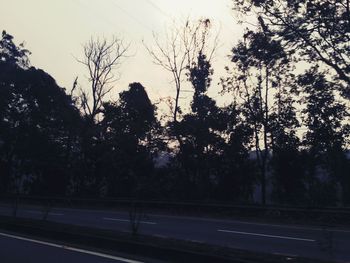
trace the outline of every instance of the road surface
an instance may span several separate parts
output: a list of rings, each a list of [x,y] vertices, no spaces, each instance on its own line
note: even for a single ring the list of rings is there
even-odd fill
[[[162,215],[149,214],[141,220],[140,233],[150,235],[180,239],[231,247],[253,251],[292,256],[299,256],[329,260],[329,259],[336,260],[340,262],[350,262],[350,229],[340,229],[338,228],[326,229],[316,226],[314,227],[304,226],[269,224],[231,220],[223,220],[217,219]],[[51,209],[48,220],[63,223],[107,229],[111,229],[123,231],[130,231],[130,225],[128,213],[124,212],[61,208]],[[20,207],[18,213],[18,217],[36,218],[41,219],[43,214],[42,209],[31,207]],[[10,207],[0,207],[0,214],[6,215],[10,215],[11,211]]]
[[[96,252],[77,248],[63,246],[58,244],[31,239],[4,233],[0,233],[0,261],[5,263],[61,263],[63,262],[68,263],[72,262],[77,263],[141,263],[143,262],[122,257],[114,256]]]

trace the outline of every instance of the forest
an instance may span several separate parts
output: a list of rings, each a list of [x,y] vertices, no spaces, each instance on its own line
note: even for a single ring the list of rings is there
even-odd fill
[[[350,14],[349,1],[343,0],[324,1],[288,0],[232,0],[232,10],[244,17],[255,14],[258,26],[247,30],[230,52],[225,74],[220,80],[221,96],[231,97],[231,104],[221,107],[207,92],[214,86],[212,60],[217,43],[211,39],[211,20],[188,21],[177,28],[171,28],[174,34],[169,34],[168,45],[163,45],[155,38],[154,46],[146,46],[145,50],[164,73],[169,72],[173,78],[174,93],[169,103],[169,115],[161,116],[158,105],[149,98],[145,87],[136,80],[120,93],[118,100],[111,100],[110,95],[117,80],[116,69],[128,52],[128,47],[119,37],[112,40],[93,38],[83,47],[84,59],[77,61],[86,68],[90,86],[81,88],[77,78],[71,87],[61,88],[49,73],[30,65],[30,51],[22,44],[17,45],[10,32],[3,31],[0,40],[0,192],[4,194],[106,198],[133,198],[137,199],[218,201],[242,204],[272,204],[302,206],[350,206],[350,200]],[[180,98],[186,86],[192,89],[190,110],[181,108]]]

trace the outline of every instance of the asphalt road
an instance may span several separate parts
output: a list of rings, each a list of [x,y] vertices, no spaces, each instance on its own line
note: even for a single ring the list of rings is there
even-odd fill
[[[340,229],[336,228],[326,229],[316,226],[314,227],[306,226],[267,224],[252,222],[204,218],[188,217],[148,214],[142,220],[140,226],[140,233],[150,235],[180,239],[219,245],[260,252],[264,252],[292,256],[299,256],[329,260],[329,259],[336,260],[340,262],[350,262],[350,229]],[[61,209],[52,209],[49,215],[48,220],[57,222],[124,231],[130,231],[129,215],[125,212],[59,208]],[[19,207],[18,216],[32,218],[41,218],[43,214],[42,209],[34,207]],[[11,214],[10,208],[2,207],[0,210],[0,214],[7,215]]]
[[[63,263],[61,262],[70,263],[143,263],[140,261],[136,261],[131,259],[109,255],[91,251],[71,247],[67,247],[53,243],[40,241],[2,233],[0,233],[0,262],[9,263]]]

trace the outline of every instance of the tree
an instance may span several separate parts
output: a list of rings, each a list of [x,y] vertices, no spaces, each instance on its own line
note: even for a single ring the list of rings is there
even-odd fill
[[[146,182],[149,181],[153,172],[154,164],[153,159],[161,142],[156,138],[160,127],[156,117],[155,107],[149,99],[144,87],[139,83],[133,83],[129,85],[129,90],[121,92],[119,101],[115,103],[105,103],[103,113],[104,117],[102,124],[104,131],[104,138],[107,150],[103,156],[108,156],[101,167],[109,166],[111,170],[103,171],[104,174],[107,174],[108,190],[109,195],[133,196],[145,193]]]
[[[343,187],[347,187],[344,182],[346,177],[344,168],[346,164],[345,151],[346,139],[349,135],[349,129],[348,125],[344,125],[344,121],[349,116],[344,105],[335,99],[335,91],[337,87],[327,80],[324,73],[320,71],[319,67],[314,67],[299,77],[298,81],[303,91],[306,95],[305,99],[306,107],[303,111],[306,126],[308,130],[305,135],[304,140],[304,144],[307,148],[309,156],[308,175],[308,186],[310,195],[310,199],[318,205],[326,205],[335,204],[336,200],[336,186],[337,180],[341,182]]]
[[[77,134],[76,128],[79,124],[80,116],[70,97],[66,95],[65,90],[59,87],[51,76],[43,71],[29,66],[28,51],[24,50],[22,46],[18,47],[12,43],[12,36],[3,33],[2,46],[0,57],[5,58],[0,61],[0,143],[0,166],[4,191],[19,193],[25,191],[30,191],[38,193],[65,193],[69,179],[68,166],[74,138]]]
[[[203,19],[196,23],[192,24],[189,20],[186,21],[184,26],[179,28],[175,26],[166,35],[165,43],[163,45],[156,34],[154,37],[156,49],[153,49],[146,46],[146,48],[153,59],[155,64],[160,66],[167,71],[171,73],[175,84],[175,89],[176,91],[174,101],[175,105],[173,108],[173,122],[175,125],[178,121],[178,114],[182,113],[180,106],[179,101],[185,75],[187,70],[196,59],[200,50],[204,51],[204,48],[208,48],[205,40],[208,38],[210,23],[210,19]],[[214,52],[217,44],[216,39],[213,46],[210,50],[208,57],[209,61]]]
[[[10,65],[16,65],[23,68],[28,68],[30,64],[28,56],[30,53],[26,48],[25,50],[24,45],[23,43],[18,46],[13,42],[13,37],[4,30],[2,33],[2,37],[0,41],[0,63],[5,63]]]
[[[223,144],[223,139],[220,134],[226,127],[224,120],[224,116],[221,110],[217,107],[216,102],[207,95],[207,91],[211,83],[211,78],[213,71],[204,50],[200,50],[196,61],[192,63],[188,69],[188,77],[194,89],[193,99],[191,103],[191,108],[192,112],[185,115],[178,126],[178,132],[182,139],[182,143],[180,147],[179,156],[180,161],[187,173],[188,178],[193,187],[198,189],[197,195],[209,197],[211,188],[213,184],[213,177],[217,177],[218,157],[220,150],[219,146]]]
[[[276,92],[274,110],[271,115],[271,143],[272,155],[270,164],[270,168],[272,172],[272,177],[273,189],[272,198],[280,204],[302,204],[305,200],[305,188],[304,184],[305,166],[303,163],[302,156],[299,151],[301,144],[300,140],[297,134],[297,129],[301,127],[296,112],[295,105],[296,99],[292,90],[294,90],[294,83],[289,83],[289,87],[285,81],[283,86],[278,86]]]
[[[88,79],[91,85],[89,92],[82,89],[80,90],[79,99],[84,114],[92,121],[96,121],[99,113],[101,112],[104,100],[114,87],[113,85],[117,80],[119,76],[116,76],[114,71],[120,64],[122,59],[125,57],[129,47],[124,44],[122,40],[118,38],[114,38],[109,42],[105,39],[92,39],[84,46],[84,59],[79,61],[81,63],[88,69]]]
[[[318,63],[318,62],[332,70],[332,74],[328,72],[335,80],[338,84],[337,86],[348,99],[350,95],[350,50],[348,45],[350,38],[350,9],[348,0],[334,0],[330,1],[316,0],[254,0],[245,1],[239,0],[234,0],[234,8],[246,15],[250,13],[256,14],[259,20],[264,21],[271,31],[275,32],[276,39],[280,40],[285,48],[294,52],[297,59],[302,59],[312,64]]]
[[[300,98],[301,104],[307,108],[302,113],[305,119],[304,124],[308,130],[304,139],[304,148],[306,142],[311,143],[301,152],[301,156],[297,157],[295,150],[287,148],[292,145],[294,149],[298,144],[295,134],[283,132],[282,140],[288,142],[277,145],[273,141],[273,157],[272,164],[274,173],[284,167],[300,176],[296,177],[286,172],[287,178],[290,177],[275,194],[283,199],[291,197],[283,194],[285,186],[296,184],[294,189],[301,189],[302,181],[309,180],[306,184],[311,195],[310,200],[320,204],[335,202],[336,184],[337,176],[333,176],[334,172],[341,175],[340,171],[345,169],[344,155],[339,146],[330,150],[320,149],[326,144],[333,145],[335,141],[344,141],[347,133],[345,127],[340,128],[347,120],[345,116],[347,109],[343,104],[336,101],[341,94],[345,99],[350,99],[350,70],[349,57],[350,23],[349,0],[320,1],[298,0],[293,1],[281,0],[253,0],[247,1],[233,0],[234,9],[244,15],[253,14],[261,27],[271,36],[272,40],[280,43],[290,59],[300,69],[306,69],[306,74],[302,73],[297,84],[302,91],[296,95],[306,98]],[[328,173],[328,183],[322,183],[314,178],[321,174]],[[306,175],[293,169],[293,167],[303,167],[308,171]],[[293,164],[292,160],[298,163],[299,158],[303,158],[300,165]],[[323,76],[321,81],[319,72],[322,67]],[[289,120],[295,119],[292,115],[287,114]],[[307,91],[303,82],[308,80]],[[275,178],[282,182],[284,178],[278,178],[275,173]],[[321,130],[322,122],[327,123]],[[293,153],[294,158],[285,153]],[[333,157],[329,156],[330,152],[333,152]],[[341,185],[346,185],[344,180]],[[321,85],[323,90],[319,92]],[[329,125],[331,119],[333,124]],[[283,145],[288,147],[283,149]]]
[[[292,69],[288,53],[286,53],[280,41],[274,39],[274,35],[270,31],[268,27],[261,20],[258,30],[255,32],[248,29],[244,35],[244,40],[239,42],[232,50],[232,62],[234,62],[234,70],[231,76],[226,79],[223,79],[224,91],[232,91],[239,97],[234,99],[242,105],[245,120],[252,128],[254,132],[254,147],[257,163],[260,171],[261,203],[266,204],[266,193],[268,170],[268,164],[272,153],[271,149],[273,141],[274,134],[272,122],[273,112],[276,111],[276,100],[273,95],[278,87],[288,86],[290,79],[294,76],[290,73]]]
[[[224,122],[227,124],[223,134],[225,141],[221,148],[222,152],[219,157],[221,160],[220,162],[217,191],[217,198],[220,198],[226,201],[229,200],[241,203],[249,203],[253,201],[253,189],[257,181],[256,165],[254,161],[250,159],[249,152],[251,148],[251,143],[253,139],[254,132],[250,124],[244,120],[244,112],[241,106],[236,102],[234,102],[224,109]]]
[[[113,89],[118,77],[115,71],[117,70],[121,63],[122,59],[126,57],[130,45],[125,45],[122,39],[115,37],[110,41],[106,39],[95,38],[91,38],[89,42],[84,45],[84,58],[78,61],[84,65],[88,72],[88,80],[90,84],[90,89],[84,89],[76,90],[78,86],[77,79],[75,79],[71,93],[76,95],[75,97],[76,103],[84,115],[84,125],[81,130],[81,151],[80,162],[82,167],[81,176],[77,177],[75,183],[80,190],[80,194],[87,195],[100,195],[100,190],[99,185],[101,180],[98,176],[98,165],[101,161],[101,152],[104,150],[102,142],[102,132],[100,124],[103,110],[103,106],[107,101],[107,97]]]

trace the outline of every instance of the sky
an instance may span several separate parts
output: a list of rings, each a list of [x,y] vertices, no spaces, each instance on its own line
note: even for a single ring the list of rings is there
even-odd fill
[[[25,42],[25,47],[33,53],[30,57],[32,65],[43,69],[55,78],[60,86],[70,89],[77,75],[82,88],[87,88],[86,69],[76,61],[83,57],[83,45],[92,37],[101,37],[110,38],[116,36],[131,44],[129,52],[130,56],[124,60],[119,70],[120,78],[110,98],[117,99],[119,92],[126,89],[131,82],[139,82],[144,85],[152,101],[156,102],[161,98],[174,95],[175,91],[170,74],[158,66],[153,64],[152,59],[145,48],[143,42],[150,47],[154,44],[153,32],[161,37],[167,27],[172,26],[175,21],[182,21],[188,17],[192,19],[209,18],[213,25],[213,30],[219,33],[219,46],[213,61],[214,75],[212,86],[209,91],[209,95],[217,99],[220,104],[228,103],[229,99],[217,95],[221,88],[218,84],[220,76],[225,75],[224,67],[229,64],[228,56],[233,46],[241,38],[243,31],[243,26],[239,25],[230,7],[231,0],[88,0],[0,0],[0,5],[2,10],[0,18],[0,30],[5,30],[15,37],[15,43]],[[186,93],[183,104],[185,108],[190,98],[190,93]]]

